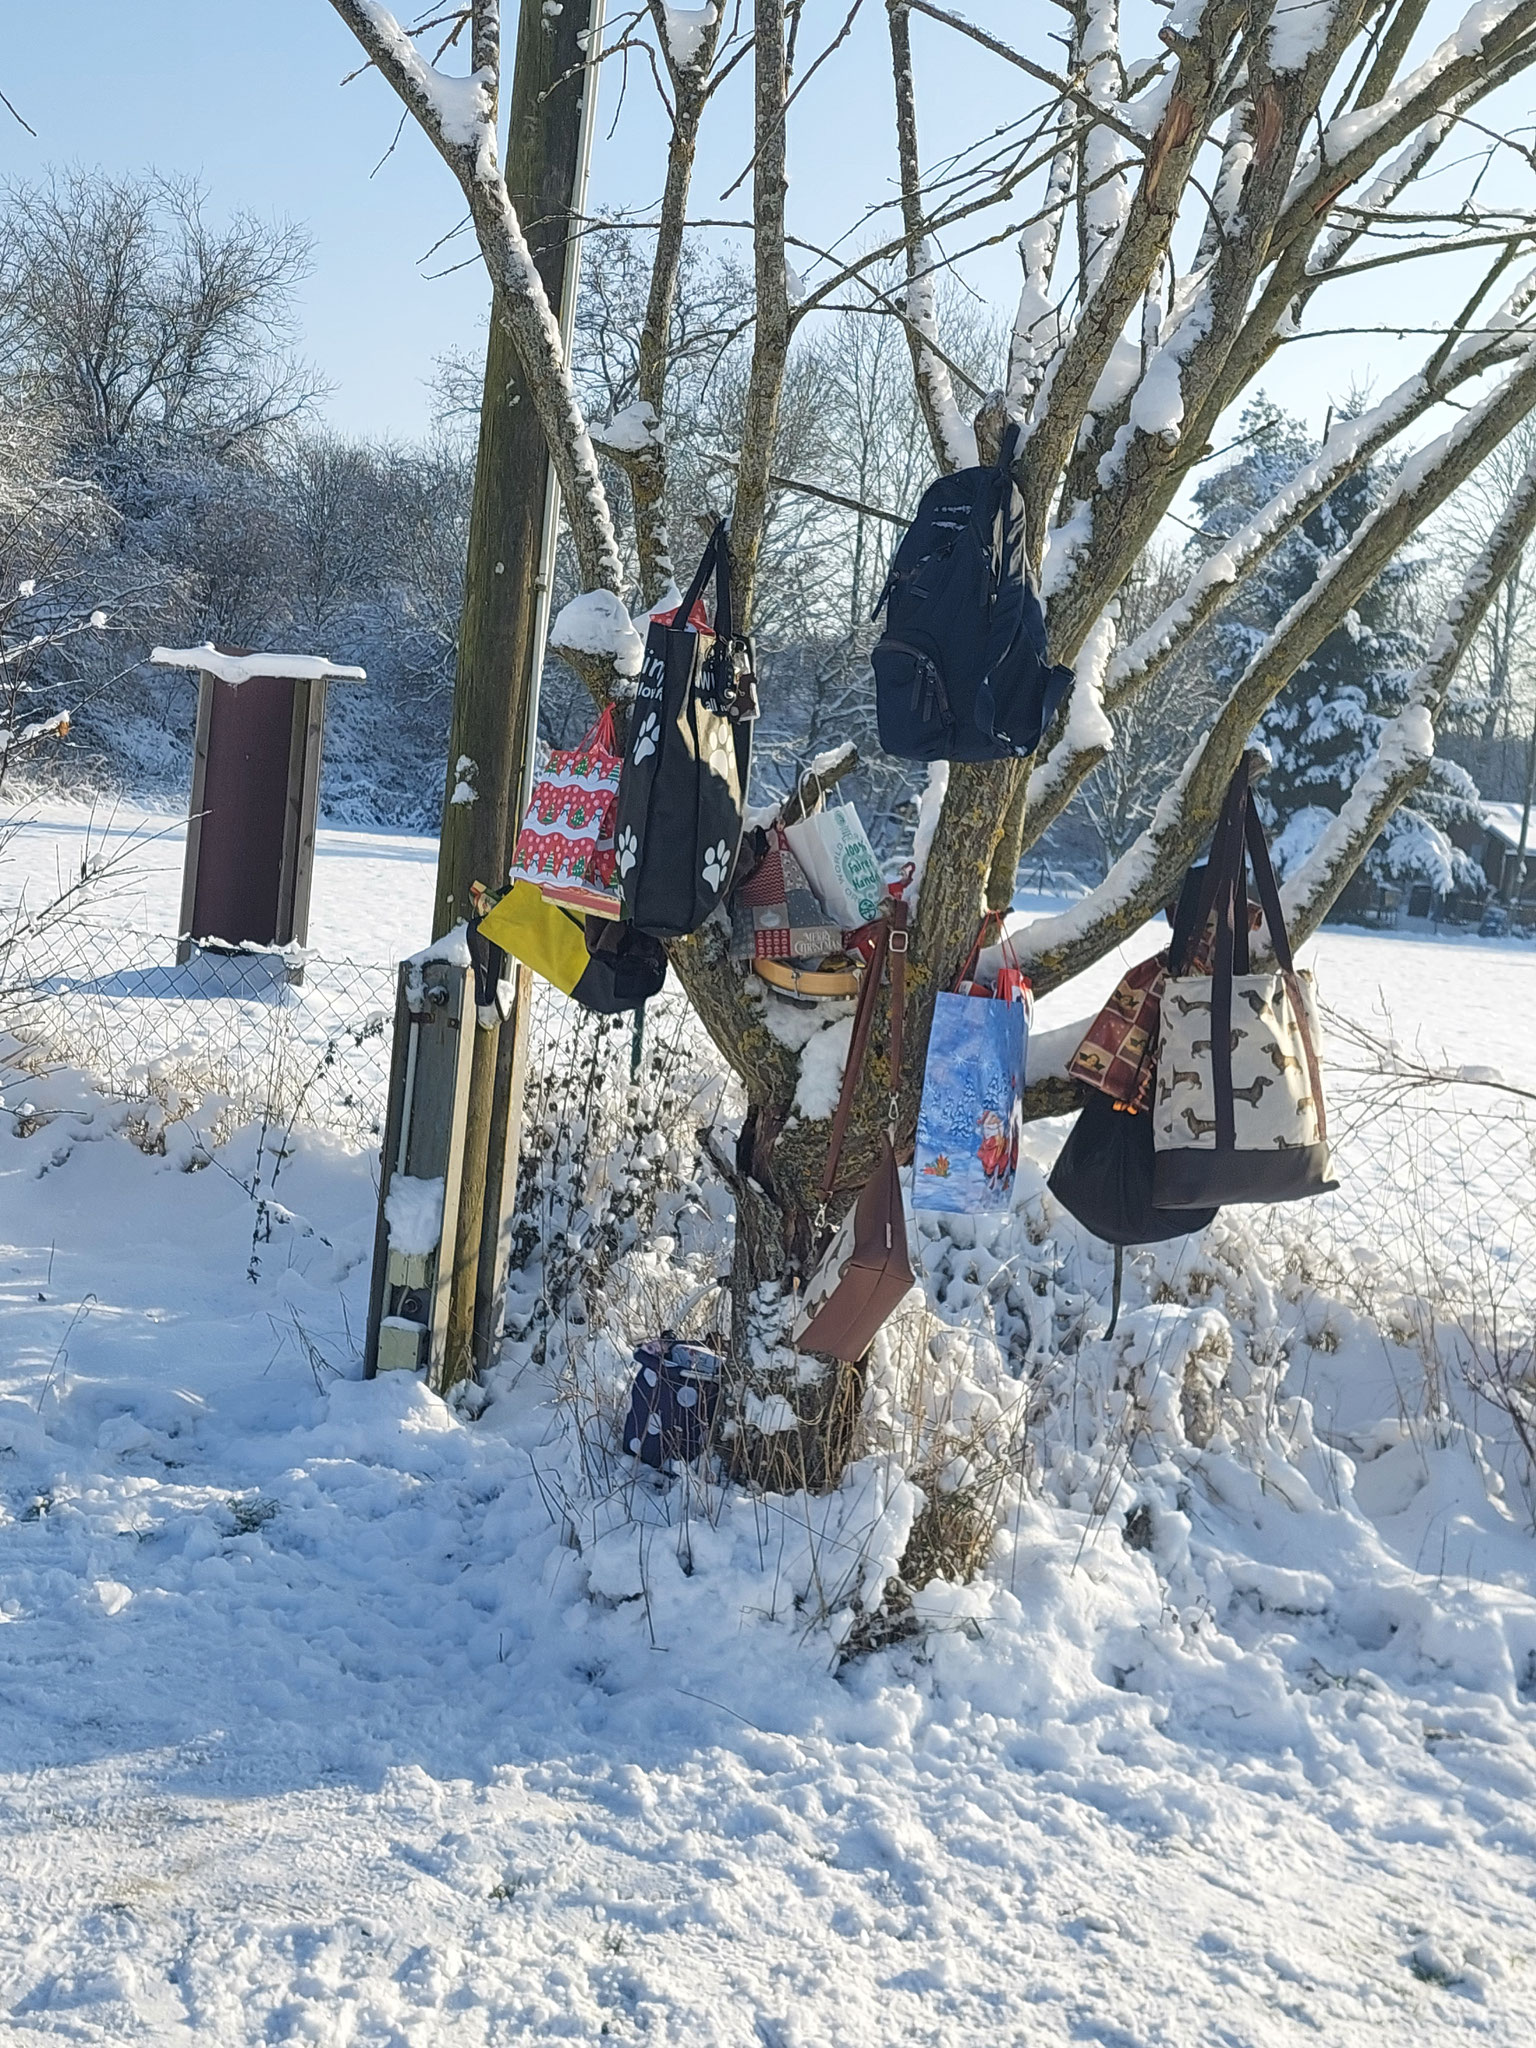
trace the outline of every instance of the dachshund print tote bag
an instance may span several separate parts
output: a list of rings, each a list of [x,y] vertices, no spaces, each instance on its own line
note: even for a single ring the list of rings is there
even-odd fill
[[[1268,1203],[1309,1197],[1333,1189],[1321,1066],[1322,1041],[1311,976],[1295,969],[1273,871],[1244,761],[1229,787],[1205,876],[1206,908],[1193,927],[1199,933],[1214,909],[1215,944],[1210,975],[1195,975],[1177,958],[1162,993],[1153,1128],[1156,1151],[1153,1198],[1159,1208],[1179,1209],[1231,1203]],[[1251,972],[1245,869],[1250,862],[1276,962],[1270,972]]]

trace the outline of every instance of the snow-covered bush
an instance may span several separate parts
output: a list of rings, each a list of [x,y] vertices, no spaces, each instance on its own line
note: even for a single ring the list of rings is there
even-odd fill
[[[1533,1221],[1512,1167],[1534,1141],[1523,1109],[1478,1132],[1462,1115],[1460,1155],[1411,1115],[1386,1123],[1363,1107],[1343,1125],[1356,1183],[1351,1206],[1332,1211],[1232,1211],[1196,1238],[1128,1253],[1122,1319],[1106,1339],[1111,1254],[1062,1213],[1043,1185],[1056,1134],[1032,1131],[1012,1215],[986,1220],[924,1218],[917,1238],[921,1286],[878,1336],[854,1409],[841,1419],[843,1478],[823,1494],[800,1419],[806,1383],[818,1368],[787,1345],[788,1297],[753,1299],[752,1345],[761,1352],[744,1423],[782,1448],[777,1488],[743,1492],[723,1432],[700,1463],[660,1476],[637,1464],[619,1441],[637,1339],[667,1327],[704,1344],[720,1342],[730,1200],[676,1118],[649,1237],[603,1205],[613,1175],[583,1182],[579,1151],[542,1169],[588,1250],[567,1269],[562,1311],[524,1301],[524,1334],[491,1382],[492,1401],[534,1401],[538,1384],[557,1387],[559,1424],[532,1453],[540,1482],[603,1601],[660,1600],[675,1548],[687,1574],[712,1559],[712,1595],[820,1634],[837,1660],[936,1632],[975,1630],[1046,1530],[1070,1521],[1084,1546],[1145,1552],[1175,1608],[1206,1599],[1199,1527],[1262,1503],[1276,1526],[1272,1565],[1243,1567],[1263,1601],[1312,1600],[1309,1560],[1325,1558],[1334,1517],[1364,1526],[1356,1496],[1418,1498],[1410,1450],[1422,1430],[1450,1459],[1423,1499],[1427,1515],[1444,1487],[1469,1486],[1493,1514],[1536,1520],[1531,1451],[1536,1440],[1536,1267],[1508,1250]],[[1497,1158],[1511,1161],[1501,1221],[1492,1221],[1485,1179]],[[660,1098],[641,1093],[640,1122],[666,1123],[666,1081]],[[1458,1239],[1448,1220],[1459,1211],[1484,1222]]]
[[[531,1072],[524,1118],[509,1286],[508,1330],[543,1362],[555,1332],[605,1331],[623,1346],[676,1321],[679,1303],[699,1286],[694,1261],[705,1259],[712,1279],[720,1267],[719,1223],[730,1211],[705,1172],[698,1131],[719,1113],[727,1079],[684,1003],[671,991],[647,1005],[642,1016],[595,1017],[547,991],[539,1019],[539,1056]]]

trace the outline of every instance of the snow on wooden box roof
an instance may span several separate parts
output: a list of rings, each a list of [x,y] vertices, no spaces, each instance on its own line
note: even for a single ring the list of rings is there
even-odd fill
[[[155,647],[149,656],[153,664],[205,671],[234,687],[253,678],[291,679],[297,681],[339,680],[365,681],[367,672],[361,667],[334,664],[325,657],[299,653],[257,652],[232,653],[217,649],[211,642],[198,647],[182,649]]]

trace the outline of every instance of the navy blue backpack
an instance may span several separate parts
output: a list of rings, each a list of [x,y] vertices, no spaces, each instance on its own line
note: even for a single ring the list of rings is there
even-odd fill
[[[940,479],[924,494],[912,524],[899,545],[873,616],[886,609],[885,633],[872,650],[880,743],[891,754],[915,760],[981,761],[1030,756],[1073,680],[1071,669],[1049,663],[1043,610],[1025,575],[1023,506],[1010,473],[1020,434],[1016,423],[1007,429],[996,465],[966,468]]]

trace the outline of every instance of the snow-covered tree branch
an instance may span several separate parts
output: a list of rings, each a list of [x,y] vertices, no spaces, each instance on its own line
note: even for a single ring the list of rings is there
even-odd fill
[[[1426,657],[1409,684],[1406,703],[1383,730],[1372,759],[1332,824],[1325,829],[1309,856],[1285,883],[1281,899],[1290,931],[1299,943],[1322,921],[1388,819],[1427,775],[1434,754],[1434,725],[1474,636],[1523,556],[1536,528],[1536,462],[1534,458],[1518,481],[1484,549],[1469,568]]]
[[[1484,402],[1404,466],[1388,496],[1255,652],[1220,710],[1159,802],[1153,821],[1095,892],[1060,918],[1043,920],[1028,932],[1027,965],[1040,987],[1055,986],[1101,956],[1106,927],[1127,935],[1170,899],[1219,805],[1220,798],[1260,716],[1291,677],[1406,543],[1536,405],[1536,341],[1519,364]],[[1359,843],[1357,858],[1371,843],[1368,838]]]
[[[472,11],[471,70],[466,74],[444,71],[422,57],[410,32],[377,0],[331,0],[370,59],[452,171],[464,195],[495,294],[496,314],[511,334],[555,467],[584,583],[590,589],[617,593],[623,571],[606,493],[586,420],[576,397],[558,327],[499,164],[497,130],[500,72],[500,8],[488,0],[478,0]]]

